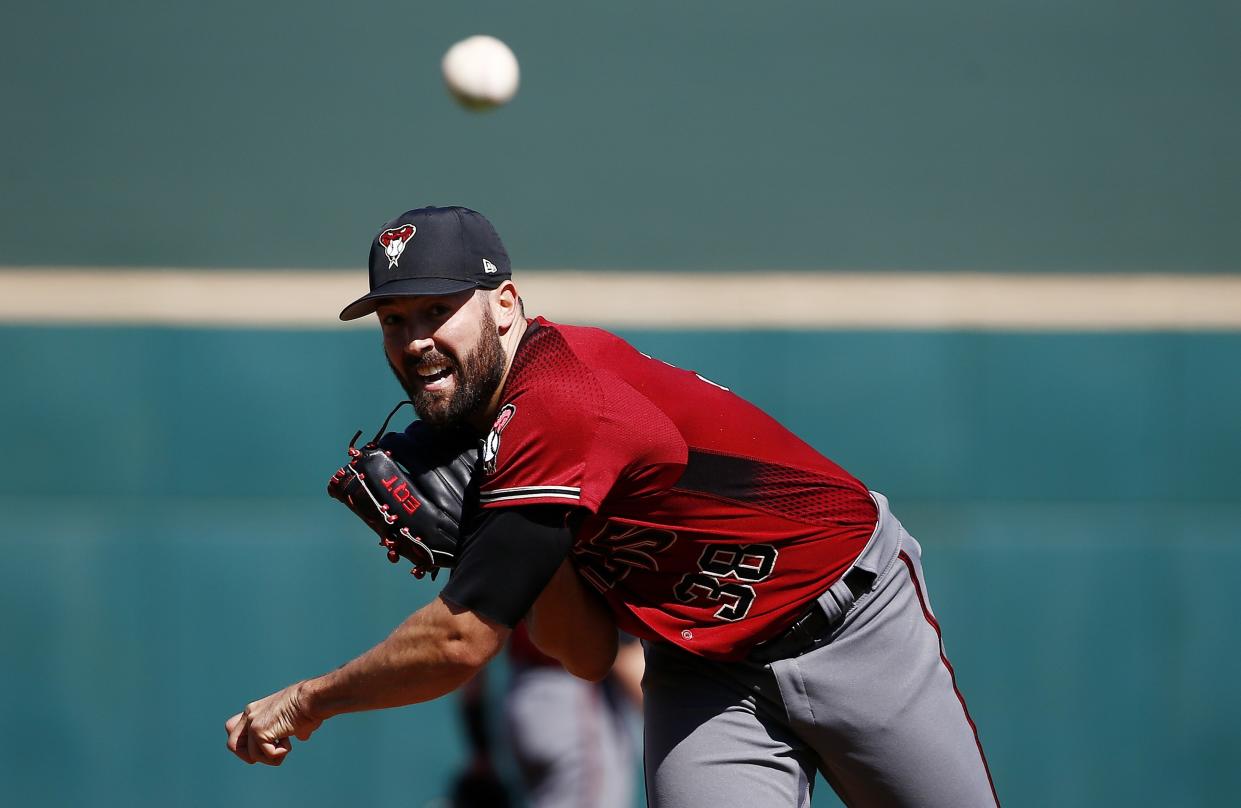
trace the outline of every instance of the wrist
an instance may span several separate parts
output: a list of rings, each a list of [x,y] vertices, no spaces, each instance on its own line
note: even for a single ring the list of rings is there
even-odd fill
[[[296,698],[302,712],[309,720],[320,722],[337,714],[341,711],[332,709],[330,700],[327,696],[326,677],[315,677],[317,678],[301,681],[296,686]]]

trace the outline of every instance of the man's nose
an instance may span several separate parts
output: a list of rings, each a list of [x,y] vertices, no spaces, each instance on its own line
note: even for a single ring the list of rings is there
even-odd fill
[[[434,342],[433,337],[429,336],[412,336],[407,343],[405,349],[406,353],[416,356],[421,356],[434,348]]]

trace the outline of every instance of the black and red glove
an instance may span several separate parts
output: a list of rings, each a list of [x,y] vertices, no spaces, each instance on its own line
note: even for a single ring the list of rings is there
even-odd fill
[[[334,473],[327,486],[328,493],[346,505],[377,533],[390,561],[396,564],[401,556],[413,563],[416,577],[454,566],[463,520],[477,505],[477,487],[474,479],[479,457],[478,441],[466,433],[436,430],[420,420],[413,423],[402,433],[383,433],[392,417],[404,402],[391,412],[374,439],[359,449],[354,447],[361,431],[348,443],[349,462]]]

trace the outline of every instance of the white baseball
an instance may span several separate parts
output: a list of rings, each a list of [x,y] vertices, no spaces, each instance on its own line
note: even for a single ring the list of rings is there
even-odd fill
[[[519,68],[517,60],[511,49],[502,41],[492,36],[476,35],[458,42],[448,49],[441,62],[444,79],[449,89],[462,104],[472,109],[488,109],[504,104],[515,95],[519,82]]]

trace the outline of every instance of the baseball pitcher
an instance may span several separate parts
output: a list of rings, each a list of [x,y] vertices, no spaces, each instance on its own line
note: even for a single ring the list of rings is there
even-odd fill
[[[648,803],[655,808],[716,808],[721,805],[807,806],[817,770],[849,806],[993,806],[998,804],[979,738],[949,664],[923,576],[920,547],[893,515],[886,499],[721,384],[647,356],[608,331],[526,318],[504,246],[486,218],[465,208],[422,208],[387,223],[371,244],[369,292],[344,309],[342,320],[377,314],[389,363],[421,419],[402,450],[423,458],[358,479],[358,465],[386,457],[383,437],[360,449],[334,484],[352,489],[344,500],[371,522],[395,558],[408,557],[419,572],[452,567],[442,593],[371,650],[340,668],[258,700],[227,721],[228,747],[246,762],[277,763],[333,715],[434,699],[458,687],[500,650],[512,627],[525,617],[534,643],[577,676],[598,680],[613,664],[618,628],[645,641],[645,754]],[[405,521],[436,509],[448,515],[447,529]],[[416,500],[450,504],[425,511],[387,494],[391,485]],[[469,468],[446,498],[441,484],[453,468]]]

